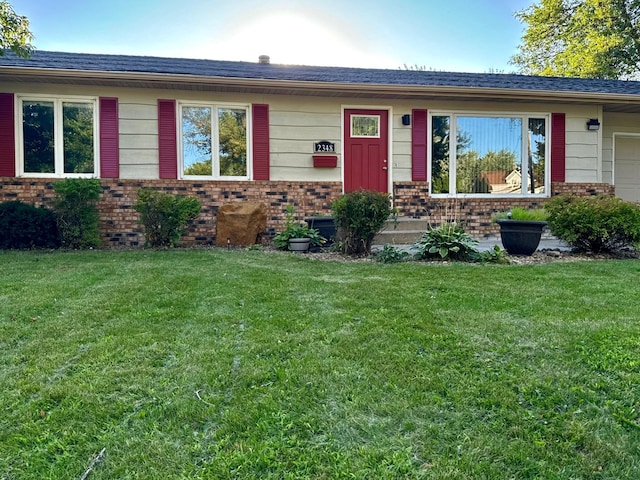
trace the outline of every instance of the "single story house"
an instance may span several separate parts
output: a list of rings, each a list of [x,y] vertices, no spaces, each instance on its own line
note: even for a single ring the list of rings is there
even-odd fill
[[[38,205],[52,205],[52,182],[69,177],[97,177],[102,182],[101,225],[104,245],[138,245],[144,240],[133,208],[138,187],[147,186],[173,193],[198,196],[204,205],[202,215],[182,240],[187,244],[211,244],[215,239],[215,212],[224,203],[259,200],[268,206],[268,237],[281,227],[287,205],[292,204],[301,217],[330,211],[330,202],[344,192],[362,188],[388,192],[402,217],[429,218],[434,224],[454,218],[476,237],[496,232],[490,215],[515,205],[538,206],[557,193],[614,194],[631,201],[640,201],[640,82],[444,72],[276,65],[263,55],[255,63],[37,51],[27,60],[8,54],[0,59],[0,202],[17,199]]]

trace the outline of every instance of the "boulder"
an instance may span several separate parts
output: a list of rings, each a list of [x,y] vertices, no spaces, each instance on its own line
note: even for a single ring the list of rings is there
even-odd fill
[[[265,231],[267,222],[267,207],[265,203],[249,202],[242,202],[222,205],[219,209],[216,220],[216,244],[219,246],[225,246],[229,244],[235,246],[248,246],[256,243],[259,235]]]

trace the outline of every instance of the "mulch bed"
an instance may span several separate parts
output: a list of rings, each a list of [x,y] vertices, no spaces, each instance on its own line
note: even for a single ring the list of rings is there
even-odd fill
[[[537,250],[532,256],[507,256],[511,264],[518,265],[557,263],[581,261],[590,261],[620,259],[636,259],[640,258],[638,252],[631,250],[626,250],[617,252],[596,254],[590,253],[583,253],[554,249]],[[324,261],[353,262],[376,262],[374,255],[366,257],[355,257],[346,255],[339,252],[332,251],[325,249],[303,253],[298,253],[286,252],[266,247],[263,251],[289,255],[293,254],[302,256],[313,260]],[[440,262],[435,260],[433,261],[424,263],[454,263],[450,261]]]

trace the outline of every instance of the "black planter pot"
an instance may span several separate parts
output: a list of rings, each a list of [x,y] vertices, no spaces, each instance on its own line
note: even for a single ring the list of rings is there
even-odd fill
[[[312,228],[319,230],[319,234],[327,240],[324,246],[328,246],[332,244],[335,238],[336,232],[336,228],[335,224],[334,217],[310,217],[305,219],[305,221],[311,229]]]
[[[535,252],[539,245],[543,230],[547,223],[546,221],[529,221],[505,219],[500,219],[496,221],[500,226],[500,231],[502,243],[508,253],[514,255],[525,255],[530,256]]]

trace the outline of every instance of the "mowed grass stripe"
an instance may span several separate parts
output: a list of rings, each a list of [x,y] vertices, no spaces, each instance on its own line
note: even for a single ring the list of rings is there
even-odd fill
[[[639,444],[640,352],[639,306],[637,283],[640,266],[636,261],[584,262],[528,266],[401,264],[321,262],[300,256],[248,251],[200,250],[53,252],[6,252],[1,254],[0,299],[0,478],[79,478],[95,453],[107,449],[91,478],[599,478],[640,478]]]

